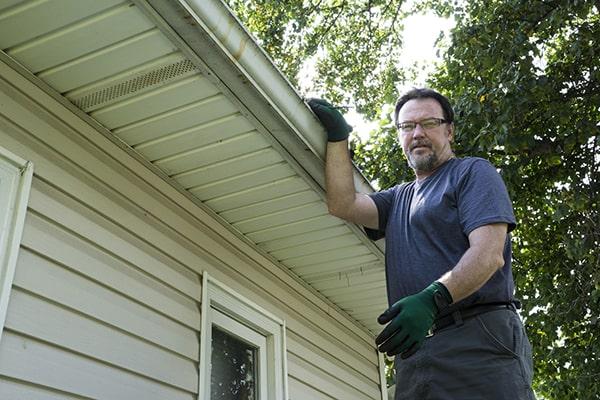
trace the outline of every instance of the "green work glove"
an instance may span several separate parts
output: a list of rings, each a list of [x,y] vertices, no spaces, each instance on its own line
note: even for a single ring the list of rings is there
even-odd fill
[[[318,118],[326,130],[328,137],[328,141],[335,142],[346,140],[353,129],[346,121],[342,115],[333,105],[326,101],[321,99],[312,98],[307,101],[307,103],[313,112]]]
[[[419,293],[402,298],[394,304],[378,317],[378,323],[383,324],[389,323],[383,330],[376,339],[376,343],[380,352],[385,352],[390,356],[398,354],[404,359],[414,354],[421,346],[439,311],[435,296],[441,296],[443,304],[451,304],[453,300],[447,288],[441,283],[436,281]]]

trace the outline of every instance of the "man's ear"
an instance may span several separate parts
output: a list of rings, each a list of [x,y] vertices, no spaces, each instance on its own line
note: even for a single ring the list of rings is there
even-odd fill
[[[455,131],[454,123],[449,123],[448,126],[447,130],[449,141],[452,142],[454,141],[454,129]]]

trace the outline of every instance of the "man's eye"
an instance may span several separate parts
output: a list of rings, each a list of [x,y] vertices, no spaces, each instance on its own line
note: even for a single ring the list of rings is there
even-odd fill
[[[420,123],[423,128],[425,129],[429,128],[433,128],[437,126],[437,121],[432,120],[430,121],[423,121]]]
[[[415,128],[416,126],[416,124],[414,123],[402,123],[404,124],[400,124],[400,128],[404,130],[411,130]]]

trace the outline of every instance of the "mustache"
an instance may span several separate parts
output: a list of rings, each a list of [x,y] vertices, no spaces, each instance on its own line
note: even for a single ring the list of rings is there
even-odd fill
[[[412,150],[411,151],[416,147],[422,146],[430,148],[432,148],[432,146],[430,142],[426,140],[419,140],[421,141],[416,141],[410,144],[412,145],[409,146],[409,150]]]

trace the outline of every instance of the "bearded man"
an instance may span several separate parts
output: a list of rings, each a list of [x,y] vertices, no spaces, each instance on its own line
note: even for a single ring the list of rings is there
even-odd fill
[[[352,130],[338,110],[324,100],[312,99],[308,103],[327,131],[326,179],[328,208],[331,214],[365,227],[367,234],[373,241],[385,237],[386,278],[389,307],[378,318],[379,323],[386,325],[375,341],[379,351],[395,356],[396,384],[395,399],[473,399],[500,400],[535,399],[531,386],[533,372],[531,350],[522,322],[516,311],[519,303],[514,298],[514,283],[512,274],[510,233],[516,226],[512,206],[504,182],[492,164],[479,157],[456,158],[452,149],[454,133],[454,113],[447,98],[432,89],[413,89],[400,97],[395,107],[394,120],[405,157],[415,174],[415,181],[401,183],[389,189],[371,194],[356,193],[353,181],[352,166],[348,150],[348,134]]]

